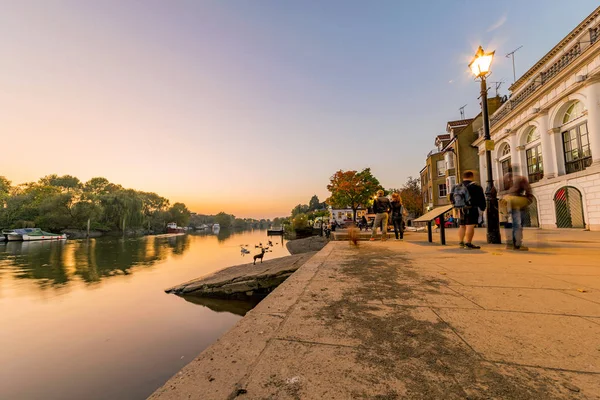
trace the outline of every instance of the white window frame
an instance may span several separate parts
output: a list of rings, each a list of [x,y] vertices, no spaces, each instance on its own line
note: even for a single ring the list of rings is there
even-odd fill
[[[446,172],[445,165],[445,161],[443,160],[437,160],[436,163],[437,175],[438,177],[445,176]],[[441,165],[441,169],[440,167]]]
[[[438,196],[440,199],[445,198],[446,198],[448,194],[447,187],[446,183],[442,183],[444,184],[438,184]],[[442,186],[443,187],[445,192],[442,196]]]

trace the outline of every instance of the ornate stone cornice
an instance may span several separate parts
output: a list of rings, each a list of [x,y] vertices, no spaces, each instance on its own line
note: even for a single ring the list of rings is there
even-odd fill
[[[525,83],[547,64],[548,60],[549,61],[587,29],[593,26],[597,22],[597,18],[600,17],[600,7],[598,7],[562,40],[544,56],[532,67],[525,73],[514,83],[509,88],[510,92],[514,92]]]

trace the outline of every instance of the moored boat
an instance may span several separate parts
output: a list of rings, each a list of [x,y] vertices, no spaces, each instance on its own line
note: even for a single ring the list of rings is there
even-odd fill
[[[51,240],[66,240],[68,235],[64,234],[59,234],[42,231],[41,229],[37,228],[32,231],[22,235],[22,240],[25,241]]]
[[[59,234],[42,231],[40,228],[24,228],[20,229],[5,230],[2,233],[8,241],[27,241],[50,240],[60,240],[67,239],[66,234]]]
[[[213,232],[217,232],[220,231],[220,225],[218,223],[214,223],[212,227]]]
[[[184,233],[185,231],[185,229],[181,227],[178,227],[176,223],[174,222],[172,222],[167,224],[167,233]]]

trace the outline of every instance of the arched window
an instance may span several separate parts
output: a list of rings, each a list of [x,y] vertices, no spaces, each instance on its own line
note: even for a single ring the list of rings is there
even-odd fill
[[[566,124],[580,117],[583,113],[583,107],[581,102],[577,101],[575,102],[569,106],[563,117],[563,124]]]
[[[526,149],[527,167],[528,177],[531,184],[537,182],[543,178],[543,170],[542,155],[539,130],[536,127],[532,127],[527,135],[526,142]]]
[[[531,128],[527,136],[526,140],[526,144],[529,144],[534,142],[540,139],[540,134],[536,127],[532,127],[534,128]]]
[[[581,102],[577,101],[568,107],[563,117],[562,135],[566,170],[566,174],[577,172],[585,169],[591,165],[592,161],[587,124],[586,120],[582,121],[583,111],[583,106]]]
[[[503,148],[501,149],[499,161],[501,166],[502,176],[504,176],[508,173],[512,166],[511,159],[511,149],[509,144],[505,143]],[[504,190],[505,190],[509,189],[505,187]]]

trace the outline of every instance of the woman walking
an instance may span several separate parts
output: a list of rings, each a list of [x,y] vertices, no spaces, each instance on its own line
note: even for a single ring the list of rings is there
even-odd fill
[[[392,194],[391,209],[392,209],[391,214],[392,221],[394,229],[396,241],[403,239],[403,216],[404,210],[401,197],[397,191]]]

